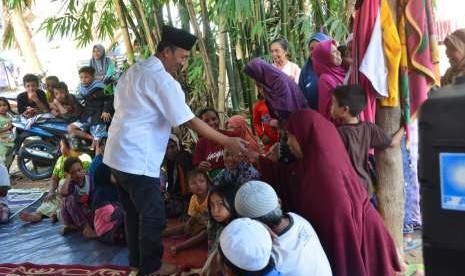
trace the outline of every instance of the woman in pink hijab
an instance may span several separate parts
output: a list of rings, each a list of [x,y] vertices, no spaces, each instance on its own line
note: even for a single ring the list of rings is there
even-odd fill
[[[331,106],[331,94],[332,90],[343,83],[345,76],[345,70],[341,67],[342,59],[340,53],[337,49],[336,42],[333,40],[327,40],[319,43],[314,49],[312,53],[312,58],[314,71],[319,78],[318,83],[318,109],[319,113],[329,120],[331,120],[330,110]]]
[[[240,137],[249,142],[248,148],[251,149],[256,152],[259,152],[259,146],[257,141],[253,135],[252,131],[248,128],[246,120],[242,116],[238,115],[233,115],[235,116],[230,117],[226,124],[227,130],[237,133],[240,133]]]

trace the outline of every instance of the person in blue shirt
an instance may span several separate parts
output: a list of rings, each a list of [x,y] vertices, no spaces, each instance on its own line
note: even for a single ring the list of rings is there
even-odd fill
[[[319,32],[310,37],[308,44],[309,55],[308,59],[305,63],[301,71],[298,84],[306,99],[310,107],[314,110],[318,110],[318,78],[313,70],[312,57],[312,52],[315,46],[322,41],[330,39],[330,37],[323,33]]]

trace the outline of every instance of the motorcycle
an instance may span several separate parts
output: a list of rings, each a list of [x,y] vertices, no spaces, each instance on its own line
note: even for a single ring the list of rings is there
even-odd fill
[[[20,171],[27,177],[33,180],[37,180],[49,178],[52,175],[54,166],[60,154],[60,140],[64,138],[67,139],[68,132],[67,129],[69,122],[62,119],[54,118],[45,115],[39,115],[36,121],[32,123],[21,116],[15,116],[12,123],[16,130],[17,135],[15,142],[14,151],[17,157],[17,165]],[[79,141],[79,146],[73,146],[81,152],[92,153],[89,149],[89,145]]]

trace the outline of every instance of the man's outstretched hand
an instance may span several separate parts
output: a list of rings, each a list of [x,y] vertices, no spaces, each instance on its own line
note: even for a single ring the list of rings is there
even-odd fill
[[[249,143],[243,139],[238,137],[228,137],[228,139],[226,143],[225,142],[224,147],[231,151],[240,155],[241,155],[245,154]]]

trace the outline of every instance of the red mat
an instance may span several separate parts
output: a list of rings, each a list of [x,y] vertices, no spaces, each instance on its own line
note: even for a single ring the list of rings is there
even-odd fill
[[[164,238],[163,241],[164,250],[163,261],[168,263],[175,264],[181,267],[185,270],[202,268],[207,259],[208,255],[208,251],[207,240],[202,244],[196,246],[192,248],[178,252],[174,257],[170,254],[169,250],[172,245],[178,244],[187,239],[187,237],[170,237],[168,238]],[[168,226],[170,227],[176,225],[180,223],[178,220],[172,219],[168,219]]]
[[[101,266],[97,267],[78,265],[38,265],[30,263],[25,263],[21,264],[0,264],[0,275],[17,276],[32,276],[38,275],[45,276],[49,275],[58,276],[71,276],[69,275],[78,276],[125,276],[129,275],[129,268],[125,267],[115,266],[110,265],[106,266]]]

